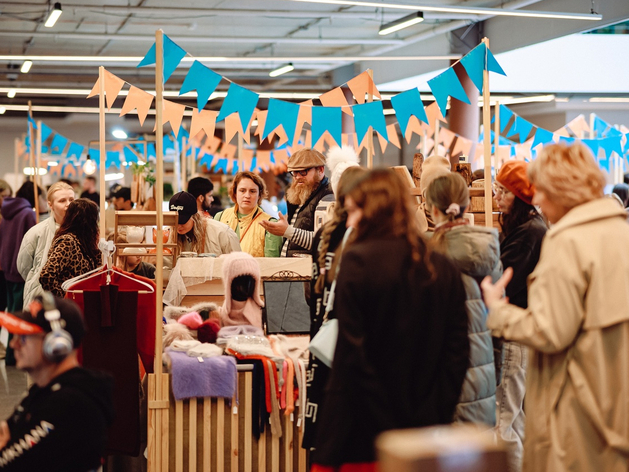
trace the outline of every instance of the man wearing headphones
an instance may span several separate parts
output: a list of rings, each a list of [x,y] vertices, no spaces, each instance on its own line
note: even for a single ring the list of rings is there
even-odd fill
[[[112,381],[108,375],[80,368],[77,357],[77,350],[85,332],[82,314],[77,305],[70,301],[57,298],[46,292],[43,297],[38,297],[31,303],[26,311],[14,315],[0,312],[0,325],[15,335],[11,342],[15,352],[17,367],[29,374],[34,382],[27,395],[17,407],[9,419],[0,423],[0,471],[71,471],[82,472],[95,471],[101,466],[106,442],[107,429],[113,420]]]

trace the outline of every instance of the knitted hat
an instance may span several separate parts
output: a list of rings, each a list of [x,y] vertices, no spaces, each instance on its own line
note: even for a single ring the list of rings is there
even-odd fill
[[[336,146],[329,149],[327,156],[327,166],[331,174],[330,181],[334,195],[337,195],[338,184],[341,176],[346,169],[353,166],[359,166],[359,158],[355,151],[352,147],[344,146],[340,148]]]
[[[204,343],[216,343],[218,333],[220,329],[220,324],[217,320],[211,319],[202,323],[198,328],[198,340]]]
[[[249,275],[253,277],[255,282],[254,292],[252,297],[254,302],[261,307],[264,305],[260,296],[260,269],[257,261],[250,254],[243,252],[233,252],[226,255],[222,256],[223,261],[222,266],[222,273],[225,297],[223,308],[228,314],[231,310],[231,305],[232,297],[231,290],[232,282],[236,277],[244,275]]]
[[[517,197],[529,205],[532,205],[532,201],[535,191],[534,187],[530,182],[527,176],[527,172],[528,162],[513,160],[505,163],[501,168],[496,178],[496,181],[505,187]]]
[[[433,156],[428,158],[423,162],[420,183],[420,190],[423,195],[431,183],[437,178],[446,175],[450,173],[451,165],[450,161],[446,158],[441,156]]]
[[[288,165],[288,172],[294,171],[310,169],[310,168],[324,166],[326,165],[326,157],[318,151],[313,149],[301,149],[295,153],[289,158]]]
[[[191,194],[187,192],[178,192],[169,200],[169,211],[178,211],[178,225],[185,225],[189,220],[197,211],[197,203],[195,197]]]

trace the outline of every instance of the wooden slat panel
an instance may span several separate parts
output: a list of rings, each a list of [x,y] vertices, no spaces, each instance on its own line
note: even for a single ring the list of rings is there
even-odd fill
[[[285,466],[284,470],[287,472],[291,472],[293,465],[293,428],[294,424],[291,419],[291,415],[285,416],[284,414],[283,443],[284,441],[284,460]]]
[[[231,452],[230,456],[231,472],[238,472],[239,468],[238,467],[239,452],[238,441],[239,434],[238,421],[238,411],[239,409],[237,405],[237,393],[232,399],[232,411],[230,416],[231,424]]]
[[[272,435],[271,444],[271,471],[279,471],[280,463],[280,438],[276,435]]]
[[[168,471],[169,455],[169,409],[160,409],[161,421],[160,437],[161,449],[161,471]],[[169,401],[169,394],[170,390],[169,379],[170,378],[169,374],[161,374],[162,392],[162,398],[157,398],[157,400],[164,400]]]
[[[252,372],[245,372],[244,374],[245,386],[243,407],[244,409],[244,472],[252,472],[252,379],[253,375]]]
[[[261,434],[258,443],[258,472],[266,472],[266,436],[268,433],[268,426],[263,434]]]
[[[183,400],[175,401],[175,472],[183,472],[183,424],[184,420],[183,415],[183,402]]]
[[[148,451],[147,466],[149,471],[157,471],[159,468],[157,459],[157,455],[159,446],[156,435],[157,433],[157,414],[159,410],[149,409],[147,416],[147,447]],[[156,391],[155,374],[149,374],[148,379],[148,386],[147,391],[148,397],[148,401],[155,400]]]
[[[224,448],[225,426],[225,402],[223,398],[219,398],[217,402],[217,421],[216,430],[217,436],[216,438],[217,472],[224,472]]]
[[[193,398],[189,400],[189,419],[188,448],[189,455],[188,466],[188,472],[196,472],[197,458],[197,399]]]
[[[211,433],[212,429],[211,422],[212,417],[211,412],[211,398],[204,398],[203,401],[203,454],[203,470],[209,472],[211,469]]]

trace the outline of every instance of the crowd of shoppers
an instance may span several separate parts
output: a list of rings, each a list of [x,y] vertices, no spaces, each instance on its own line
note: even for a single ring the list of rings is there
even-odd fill
[[[344,166],[335,178],[335,200],[330,220],[315,232],[316,207],[333,191],[325,173],[326,157],[313,149],[296,152],[287,165],[294,180],[287,192],[289,215],[274,219],[259,206],[267,194],[265,181],[251,171],[235,174],[229,193],[235,206],[211,216],[207,213],[213,197],[213,184],[202,177],[171,198],[168,209],[178,212],[178,232],[171,232],[180,252],[224,254],[241,251],[224,259],[246,265],[259,286],[254,257],[313,255],[313,275],[309,291],[311,338],[319,332],[324,318],[338,321],[338,337],[331,367],[311,354],[308,368],[303,446],[311,451],[312,471],[376,470],[375,437],[387,430],[464,422],[474,424],[506,445],[509,472],[589,470],[626,471],[629,460],[629,383],[629,230],[626,211],[612,199],[604,198],[605,177],[587,148],[579,144],[547,145],[531,164],[511,159],[497,171],[493,193],[500,212],[499,230],[471,225],[466,214],[471,202],[467,184],[459,174],[450,172],[449,160],[435,156],[426,160],[421,180],[422,206],[418,209],[403,180],[392,170]],[[99,206],[86,198],[75,199],[73,189],[62,181],[51,186],[46,197],[51,217],[35,226],[33,184],[27,181],[12,198],[10,187],[0,182],[0,265],[6,279],[7,307],[18,314],[24,303],[39,302],[45,290],[63,298],[62,283],[102,265],[98,242]],[[226,314],[227,318],[261,326],[263,302],[248,279],[239,287],[236,276],[225,277],[230,292],[240,292]],[[129,249],[123,269],[138,274],[150,269],[137,251]],[[25,342],[23,332],[11,343],[22,356],[44,336]],[[16,425],[0,426],[0,449],[9,443]],[[124,187],[117,193],[116,208],[130,207]],[[627,189],[618,185],[614,192],[626,206]],[[26,321],[39,324],[40,313],[35,309]]]

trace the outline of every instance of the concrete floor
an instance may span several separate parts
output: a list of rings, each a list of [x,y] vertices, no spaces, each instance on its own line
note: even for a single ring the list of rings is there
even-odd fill
[[[7,382],[5,382],[4,376],[2,370],[4,366],[4,358],[0,362],[0,420],[6,420],[12,413],[14,409],[19,403],[27,390],[27,374],[18,370],[15,366],[6,367],[6,372]]]

